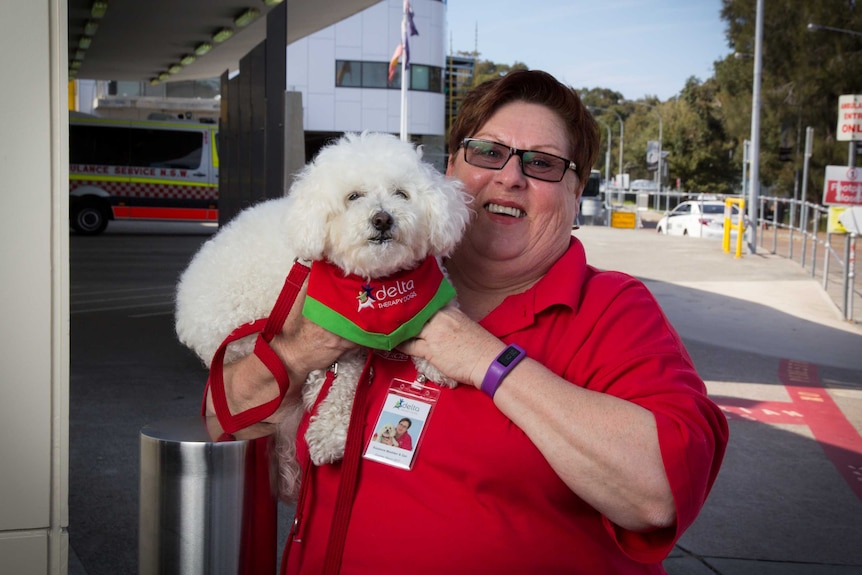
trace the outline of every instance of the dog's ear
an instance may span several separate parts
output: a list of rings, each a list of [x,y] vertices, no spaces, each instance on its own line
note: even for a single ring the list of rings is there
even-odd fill
[[[290,245],[294,247],[298,258],[310,260],[322,260],[326,248],[329,218],[336,208],[330,204],[333,200],[333,194],[324,193],[329,184],[325,172],[315,169],[314,164],[308,164],[295,178],[288,195],[291,201],[290,218],[284,231]]]
[[[464,192],[462,184],[457,180],[447,177],[428,164],[423,163],[422,167],[426,172],[430,184],[418,200],[426,204],[424,211],[431,250],[435,255],[442,256],[448,255],[455,248],[462,237],[472,216],[472,209],[468,206],[472,198]]]

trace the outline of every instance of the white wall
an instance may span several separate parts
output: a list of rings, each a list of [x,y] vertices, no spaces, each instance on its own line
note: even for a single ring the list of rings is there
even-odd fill
[[[68,214],[66,41],[67,35],[66,0],[9,0],[4,3],[4,18],[0,18],[0,71],[4,85],[16,87],[0,91],[0,190],[4,215],[0,233],[0,263],[4,275],[0,286],[0,488],[0,572],[20,575],[66,573],[68,509],[68,390],[69,384],[68,271]]]
[[[388,62],[401,37],[402,0],[385,0],[335,25],[288,45],[287,52],[287,90],[301,92],[304,98],[304,129],[311,131],[354,131],[367,130],[400,133],[401,94],[399,90],[346,88],[335,88],[335,60],[356,60]],[[433,0],[411,0],[415,25],[420,34],[409,38],[411,62],[445,68],[446,4]],[[408,90],[408,132],[412,134],[441,135],[445,134],[445,100],[443,95]]]

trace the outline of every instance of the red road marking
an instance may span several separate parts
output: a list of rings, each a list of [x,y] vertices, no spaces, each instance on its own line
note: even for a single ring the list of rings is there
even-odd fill
[[[743,399],[723,398],[721,407],[730,420],[749,420],[774,424],[802,424],[808,426],[816,440],[855,494],[862,501],[862,437],[847,419],[819,380],[815,364],[782,359],[779,365],[779,377],[791,398],[791,402],[763,402]]]

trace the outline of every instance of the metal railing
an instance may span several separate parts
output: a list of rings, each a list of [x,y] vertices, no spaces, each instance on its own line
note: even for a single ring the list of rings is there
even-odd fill
[[[829,208],[818,204],[786,198],[770,197],[760,197],[758,208],[758,247],[795,261],[815,279],[819,279],[823,288],[848,321],[861,321],[854,317],[855,300],[862,300],[862,294],[855,285],[855,269],[856,233],[830,233]]]
[[[761,196],[758,203],[757,240],[758,248],[789,259],[796,262],[814,278],[819,280],[824,290],[839,310],[846,321],[862,322],[862,312],[854,311],[862,308],[862,288],[857,287],[855,279],[855,259],[857,234],[830,232],[829,208],[815,203],[786,198]],[[610,213],[621,207],[621,202],[636,203],[638,210],[668,211],[682,201],[694,198],[690,195],[670,190],[664,190],[660,193],[645,190],[637,191],[610,189],[610,198],[617,199],[618,203],[605,202],[603,217],[597,219],[606,225],[610,224]]]

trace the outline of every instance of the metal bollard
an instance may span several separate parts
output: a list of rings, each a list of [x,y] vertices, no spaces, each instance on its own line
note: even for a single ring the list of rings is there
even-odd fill
[[[244,575],[276,572],[277,507],[273,435],[252,432],[248,438],[223,437],[215,417],[194,416],[147,425],[140,432],[139,575]]]

